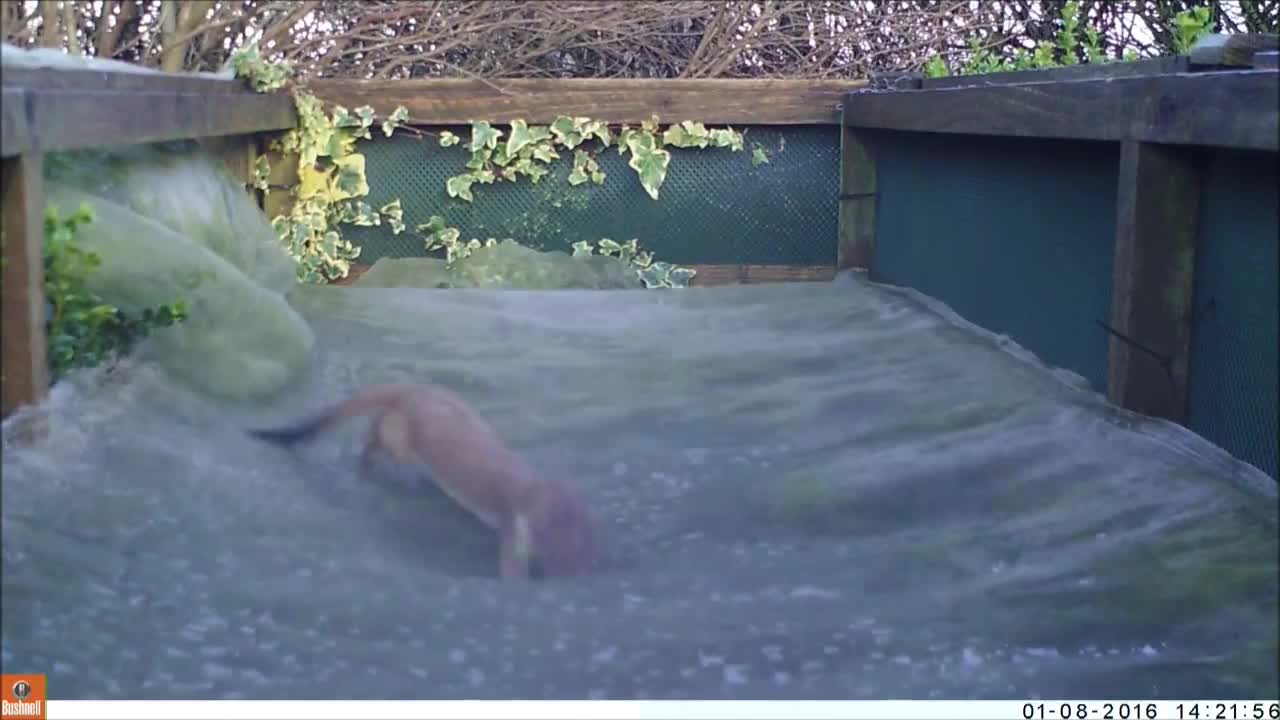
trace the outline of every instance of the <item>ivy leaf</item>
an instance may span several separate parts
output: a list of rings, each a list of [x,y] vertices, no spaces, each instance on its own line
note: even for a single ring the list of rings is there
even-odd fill
[[[379,213],[388,223],[391,228],[394,235],[398,235],[405,229],[405,225],[403,221],[403,210],[399,199],[396,199],[379,208]]]
[[[299,181],[295,189],[296,196],[300,199],[304,200],[328,191],[331,174],[330,170],[319,170],[312,164],[305,164],[298,168]]]
[[[553,161],[559,159],[559,155],[554,148],[549,142],[545,142],[532,146],[532,157],[544,163],[548,163]]]
[[[459,143],[461,138],[446,130],[441,132],[439,136],[438,142],[441,147],[450,147]]]
[[[511,120],[510,134],[507,140],[505,151],[506,156],[510,157],[514,157],[525,147],[536,141],[533,136],[525,121],[520,119]]]
[[[683,288],[688,287],[690,280],[698,273],[691,268],[674,267],[669,272],[667,278],[669,285],[674,288]]]
[[[709,135],[712,145],[716,147],[729,147],[733,152],[738,152],[744,149],[744,139],[742,134],[735,131],[730,128],[716,129],[709,131]]]
[[[335,163],[338,167],[338,175],[334,184],[334,200],[367,195],[369,191],[365,173],[365,159],[363,155],[355,154],[336,159]]]
[[[677,147],[688,148],[705,148],[710,144],[711,139],[707,130],[703,124],[690,121],[685,121],[680,124],[670,126],[663,134],[663,143]]]
[[[499,140],[503,134],[501,131],[494,128],[486,121],[477,121],[472,123],[471,130],[471,140],[468,147],[472,152],[485,148],[492,150],[496,148]]]
[[[535,184],[539,183],[541,179],[550,174],[550,171],[542,165],[531,163],[525,174],[529,176],[531,183]]]
[[[380,224],[380,217],[373,209],[370,205],[363,201],[356,201],[350,204],[352,211],[352,217],[351,224],[359,226],[376,226]]]
[[[416,226],[415,230],[421,233],[429,235],[438,233],[442,231],[447,227],[444,218],[438,215],[431,215],[427,223]]]
[[[333,125],[340,128],[349,127],[360,127],[361,123],[360,119],[354,115],[345,107],[341,105],[336,105],[332,111]]]
[[[408,119],[408,112],[406,108],[402,106],[397,106],[386,120],[382,123],[381,128],[385,137],[390,137],[396,128],[404,125]]]
[[[465,167],[472,170],[480,170],[488,163],[494,150],[487,148],[480,148],[482,149],[472,151],[471,156]]]
[[[636,133],[629,138],[629,145],[632,155],[628,164],[638,175],[642,185],[652,199],[657,200],[659,196],[659,189],[664,182],[671,155],[669,151],[655,148],[654,135],[647,133]]]
[[[767,154],[763,147],[756,145],[753,150],[751,160],[753,167],[758,167],[762,164],[766,164],[770,162]]]
[[[459,198],[468,202],[472,202],[474,198],[471,191],[471,186],[477,181],[473,174],[464,174],[448,178],[446,185],[446,189],[449,196]]]
[[[507,152],[506,146],[500,145],[491,152],[490,159],[493,164],[501,167],[505,167],[513,156]]]
[[[582,240],[572,244],[572,257],[578,257],[589,256],[593,254],[593,248],[591,242],[586,240]]]
[[[573,149],[583,142],[583,137],[580,131],[580,125],[572,118],[565,116],[560,116],[550,125],[550,130],[560,142],[568,149]]]

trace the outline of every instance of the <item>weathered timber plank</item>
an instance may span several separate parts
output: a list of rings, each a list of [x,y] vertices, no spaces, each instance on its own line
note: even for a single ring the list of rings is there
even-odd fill
[[[1203,37],[1193,45],[1188,54],[1191,64],[1242,67],[1249,67],[1253,65],[1253,56],[1260,51],[1271,51],[1280,50],[1280,35],[1261,33],[1257,34],[1213,34]]]
[[[292,99],[286,94],[262,94],[246,91],[235,94],[208,95],[194,92],[61,90],[26,89],[18,102],[26,104],[26,112],[12,119],[27,126],[4,130],[2,153],[7,157],[35,150],[46,152],[110,145],[128,144],[251,133],[292,127],[297,121]],[[6,106],[11,98],[6,86]],[[12,117],[6,113],[6,124]]]
[[[20,406],[39,402],[47,393],[48,379],[47,351],[44,326],[43,221],[42,158],[36,153],[4,159],[0,190],[0,230],[3,234],[2,307],[0,350],[0,405],[5,416]]]
[[[331,79],[310,81],[306,88],[326,102],[351,108],[370,104],[379,116],[389,115],[397,105],[407,108],[411,124],[428,125],[466,124],[477,119],[503,124],[517,118],[534,123],[548,123],[563,115],[588,117],[614,123],[638,123],[657,113],[661,122],[695,121],[720,124],[836,124],[839,120],[839,106],[844,93],[866,86],[866,81],[765,80],[519,79],[484,81],[456,79],[417,79],[384,81]]]
[[[1151,416],[1183,423],[1187,411],[1192,298],[1201,176],[1200,165],[1194,149],[1127,141],[1122,144],[1118,181],[1117,231],[1115,246],[1107,391],[1109,402]]]
[[[1280,74],[1266,69],[1106,79],[964,87],[913,91],[854,92],[846,96],[844,122],[855,127],[910,131],[1111,141],[1129,140],[1275,151],[1280,148]]]
[[[245,81],[184,74],[121,72],[84,69],[15,67],[6,66],[0,82],[3,86],[45,91],[58,90],[74,90],[221,94],[244,94],[252,92]]]
[[[971,75],[960,75],[935,78],[922,78],[918,88],[934,89],[983,85],[1002,85],[1035,82],[1046,82],[1146,76],[1187,72],[1190,64],[1186,56],[1171,56],[1134,61],[1099,64],[1088,64],[1029,70],[999,72]]]
[[[839,269],[858,268],[873,272],[876,226],[877,194],[877,177],[874,147],[864,132],[845,126],[842,133],[840,155],[841,170],[839,204],[837,261],[835,266]]]

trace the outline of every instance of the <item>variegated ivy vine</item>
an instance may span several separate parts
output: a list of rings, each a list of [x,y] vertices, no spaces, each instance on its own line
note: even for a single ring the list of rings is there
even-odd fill
[[[607,176],[598,163],[599,154],[615,146],[619,155],[630,153],[629,167],[636,172],[644,191],[656,201],[673,156],[664,146],[684,148],[727,148],[736,153],[744,149],[744,136],[731,128],[707,129],[702,122],[684,121],[661,128],[656,114],[636,127],[622,124],[615,134],[607,122],[585,117],[561,116],[548,125],[529,125],[525,119],[512,119],[506,132],[485,121],[472,121],[467,142],[447,130],[439,134],[440,147],[460,146],[470,155],[463,172],[446,180],[446,191],[451,198],[474,202],[473,186],[505,181],[516,182],[523,175],[536,185],[550,173],[549,165],[571,151],[573,164],[567,179],[570,185],[603,184]],[[684,287],[697,272],[653,259],[652,253],[641,251],[635,239],[620,244],[605,237],[595,244],[584,240],[573,244],[574,257],[596,253],[619,258],[633,266],[647,287]],[[443,219],[434,215],[430,222],[417,228],[426,238],[428,250],[445,248],[448,263],[465,256],[483,244],[477,238],[463,243],[456,229],[445,227]],[[763,148],[756,146],[751,156],[753,167],[769,161]]]
[[[465,171],[448,179],[446,187],[449,196],[469,202],[474,200],[472,189],[475,184],[491,184],[499,180],[516,181],[523,175],[536,184],[550,172],[547,165],[561,158],[561,152],[572,152],[573,166],[567,181],[575,186],[590,182],[603,185],[606,176],[596,158],[613,145],[620,155],[630,153],[628,164],[637,174],[642,186],[652,199],[657,200],[671,160],[671,153],[662,146],[685,148],[728,148],[737,153],[744,149],[743,135],[731,128],[707,129],[702,123],[687,121],[670,125],[659,133],[659,119],[656,115],[636,126],[621,125],[616,136],[606,122],[589,118],[561,116],[549,125],[528,125],[524,119],[513,119],[506,133],[485,121],[472,121],[470,138],[463,147],[470,155]],[[458,146],[462,140],[446,130],[438,139],[442,147]]]
[[[370,129],[376,120],[373,108],[365,106],[349,110],[338,105],[327,115],[319,98],[294,90],[299,124],[271,146],[274,151],[297,157],[298,183],[289,189],[294,199],[288,215],[272,218],[272,225],[288,252],[296,259],[301,282],[319,282],[346,277],[360,249],[342,236],[340,225],[375,226],[386,223],[396,235],[406,228],[398,198],[374,210],[364,199],[369,193],[364,156],[354,150],[358,139],[372,139]],[[579,117],[561,117],[549,125],[529,125],[523,120],[513,120],[505,133],[484,120],[471,123],[471,136],[462,148],[471,153],[464,172],[447,180],[448,196],[471,203],[473,185],[515,180],[524,174],[535,184],[550,173],[549,164],[561,159],[561,152],[572,152],[573,165],[568,177],[569,185],[602,184],[606,177],[596,158],[613,145],[620,155],[630,153],[629,165],[637,174],[644,190],[657,201],[672,155],[664,146],[687,148],[727,148],[737,153],[744,149],[743,135],[731,128],[707,129],[701,122],[685,121],[660,130],[656,115],[638,127],[620,126],[616,135],[606,122]],[[646,287],[685,287],[696,271],[652,259],[652,253],[641,250],[636,238],[621,244],[605,237],[597,242],[583,241],[573,244],[574,257],[599,253],[631,264]],[[267,62],[252,45],[233,54],[231,63],[235,76],[248,79],[257,92],[273,92],[285,86],[290,74],[288,62]],[[481,246],[498,244],[496,239],[462,241],[459,229],[447,226],[442,216],[414,228],[424,236],[427,252],[443,250],[450,265]],[[270,193],[268,158],[259,155],[254,168],[253,187]],[[380,125],[387,138],[409,118],[405,107],[398,107]],[[442,147],[458,146],[462,139],[445,130],[437,140]],[[769,162],[759,145],[752,152],[752,165]]]
[[[351,261],[358,257],[360,249],[342,236],[340,225],[375,226],[385,222],[395,235],[404,231],[403,213],[398,198],[375,210],[364,199],[369,193],[364,156],[355,150],[356,140],[370,138],[375,112],[367,105],[350,110],[336,105],[330,115],[325,113],[322,101],[308,93],[293,92],[298,118],[297,126],[271,145],[271,149],[287,156],[296,156],[298,181],[290,190],[293,199],[288,215],[274,217],[271,224],[288,252],[297,261],[298,277],[302,282],[323,282],[348,276]],[[290,75],[288,62],[268,63],[253,46],[234,52],[231,62],[235,76],[247,78],[258,92],[271,92],[282,88]],[[259,156],[254,164],[253,187],[268,193],[270,169],[266,156]],[[388,137],[409,118],[406,108],[398,107],[381,124],[381,132]]]

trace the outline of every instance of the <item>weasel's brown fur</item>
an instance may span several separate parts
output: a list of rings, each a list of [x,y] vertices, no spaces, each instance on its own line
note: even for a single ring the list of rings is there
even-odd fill
[[[345,419],[364,415],[373,419],[365,449],[366,468],[372,452],[379,449],[399,462],[425,467],[433,481],[454,500],[498,533],[500,542],[499,573],[504,578],[530,577],[535,559],[546,576],[570,576],[590,572],[598,563],[598,525],[583,503],[561,483],[537,477],[530,467],[500,439],[494,429],[456,394],[437,385],[388,384],[365,387],[346,400],[286,428],[249,430],[253,436],[286,446],[307,439]]]

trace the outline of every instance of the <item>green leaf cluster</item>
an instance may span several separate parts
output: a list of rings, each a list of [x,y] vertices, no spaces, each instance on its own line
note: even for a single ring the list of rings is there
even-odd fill
[[[350,110],[339,105],[326,114],[322,101],[309,93],[298,91],[293,93],[299,124],[271,145],[273,150],[297,158],[298,183],[290,189],[293,199],[288,215],[273,217],[272,225],[285,248],[297,262],[299,281],[317,283],[345,277],[360,249],[342,236],[341,225],[374,226],[386,223],[396,235],[406,229],[399,199],[375,209],[364,200],[369,193],[364,156],[355,150],[356,140],[372,138],[370,130],[376,120],[374,110],[367,105]],[[234,52],[231,63],[236,76],[248,78],[259,93],[280,89],[289,73],[287,62],[266,62],[253,46]],[[258,158],[253,168],[252,187],[269,193],[271,168],[265,155]],[[399,106],[379,124],[383,135],[389,137],[408,120],[407,110]]]
[[[370,138],[376,113],[367,105],[350,110],[339,105],[326,115],[322,101],[308,93],[294,91],[299,123],[271,148],[297,160],[298,183],[290,189],[293,199],[288,215],[273,217],[272,224],[286,249],[297,262],[300,281],[321,283],[346,276],[361,250],[342,236],[341,225],[376,226],[385,223],[398,235],[407,227],[398,198],[375,210],[364,199],[369,191],[363,155],[355,150],[357,140]],[[571,186],[603,183],[606,175],[599,165],[598,154],[615,145],[619,154],[630,153],[629,166],[636,172],[646,192],[656,201],[671,159],[668,147],[744,149],[743,135],[731,128],[707,129],[701,122],[685,121],[660,130],[657,115],[635,127],[621,125],[616,135],[606,122],[583,117],[561,116],[548,125],[531,125],[517,118],[503,131],[487,121],[473,121],[466,141],[446,130],[438,135],[440,147],[460,146],[469,154],[465,172],[446,180],[448,196],[472,203],[474,186],[528,177],[535,185],[551,173],[550,164],[570,155],[573,163],[567,179]],[[685,287],[696,271],[653,260],[651,254],[637,251],[634,240],[621,245],[605,238],[599,242],[601,254],[616,254],[634,266],[647,287]],[[443,251],[448,264],[469,256],[475,249],[498,244],[496,238],[463,240],[460,229],[448,227],[441,216],[435,215],[414,229],[424,237],[427,252]],[[259,92],[281,88],[290,73],[286,63],[267,63],[253,46],[232,54],[236,76],[249,78]],[[256,159],[250,185],[269,193],[271,169],[264,155]],[[406,108],[398,107],[380,125],[386,138],[409,120]],[[753,167],[769,162],[766,152],[757,145],[751,156]]]
[[[398,198],[375,210],[365,199],[369,192],[364,156],[356,150],[356,140],[372,138],[370,130],[376,119],[372,107],[363,106],[350,110],[338,105],[327,115],[320,99],[308,94],[298,93],[295,97],[299,120],[298,125],[277,142],[274,149],[297,158],[298,183],[291,188],[293,199],[288,215],[273,217],[272,224],[287,250],[298,263],[299,279],[305,282],[322,282],[346,276],[360,249],[342,236],[341,225],[376,226],[386,223],[396,235],[404,231],[403,211]],[[379,127],[385,136],[389,136],[407,120],[407,111],[399,106]],[[263,163],[255,167],[255,182],[262,186],[271,169]]]
[[[92,367],[128,353],[137,342],[149,335],[152,330],[181,322],[189,317],[184,302],[180,299],[171,304],[146,309],[139,315],[131,315],[104,301],[87,287],[87,279],[102,263],[97,253],[83,249],[76,240],[78,229],[94,221],[93,213],[89,205],[84,205],[63,219],[56,207],[49,207],[45,212],[43,255],[45,279],[47,356],[52,378],[55,382],[72,369]]]
[[[1211,9],[1204,6],[1200,6],[1187,9],[1176,14],[1173,20],[1172,39],[1175,52],[1179,54],[1185,54],[1189,52],[1192,46],[1204,36],[1211,33],[1213,28],[1213,19]]]
[[[1102,49],[1100,29],[1081,22],[1080,3],[1076,0],[1063,3],[1060,13],[1061,27],[1055,35],[1055,41],[1041,40],[1032,51],[1019,47],[1011,58],[1002,57],[983,45],[981,38],[973,37],[968,42],[969,52],[966,61],[954,71],[956,75],[970,75],[1058,67],[1079,64],[1082,53],[1086,63],[1097,64],[1111,62]],[[1178,13],[1174,18],[1172,31],[1175,51],[1181,54],[1187,52],[1194,43],[1212,30],[1211,10],[1207,7],[1193,7]],[[923,75],[931,78],[944,77],[952,73],[942,55],[934,55],[926,60],[922,68]],[[1132,52],[1125,52],[1124,61],[1137,59]]]
[[[287,61],[271,62],[264,59],[256,45],[251,45],[233,52],[230,58],[230,63],[235,77],[247,79],[256,92],[272,92],[284,86],[291,77],[292,67]]]
[[[652,253],[639,249],[638,240],[634,238],[623,243],[619,243],[608,238],[603,238],[593,245],[590,241],[582,241],[572,244],[573,256],[578,257],[595,253],[617,258],[633,266],[638,276],[647,288],[681,288],[688,287],[689,282],[696,274],[695,270],[660,261],[655,261]]]
[[[603,184],[607,176],[598,163],[599,154],[614,146],[620,155],[630,153],[628,164],[637,174],[646,193],[657,200],[671,160],[671,153],[664,146],[686,148],[728,148],[735,152],[743,150],[743,135],[731,128],[707,129],[701,122],[685,121],[660,130],[657,115],[635,127],[622,124],[616,135],[606,122],[584,117],[561,116],[549,125],[530,125],[523,119],[513,119],[505,132],[486,121],[472,121],[469,139],[463,144],[462,139],[450,132],[443,132],[438,139],[441,147],[461,146],[470,154],[464,172],[449,178],[445,189],[451,198],[474,202],[473,186],[505,181],[515,182],[523,175],[535,184],[551,173],[548,165],[571,153],[573,166],[566,179],[572,187],[588,183]]]

